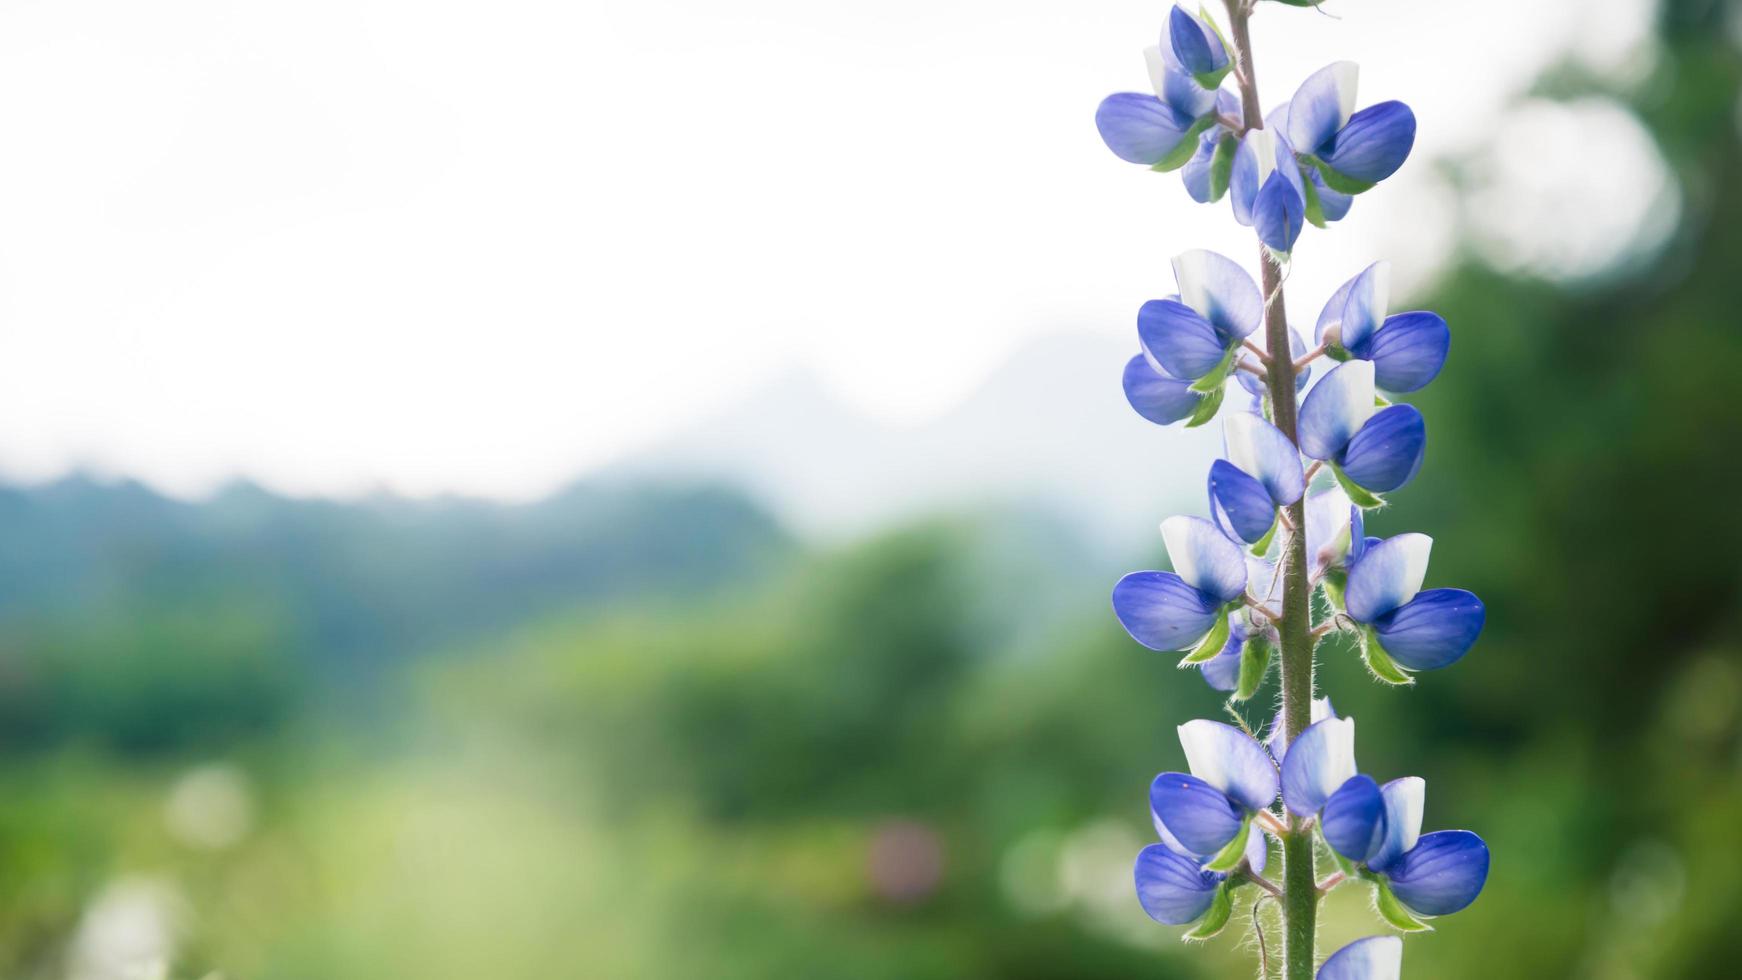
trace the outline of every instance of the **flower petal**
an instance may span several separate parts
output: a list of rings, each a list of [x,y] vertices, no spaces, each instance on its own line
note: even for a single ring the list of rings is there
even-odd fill
[[[1253,211],[1253,225],[1261,241],[1276,253],[1286,254],[1291,251],[1305,225],[1305,202],[1300,192],[1279,171],[1271,174],[1254,200]]]
[[[1268,843],[1269,839],[1267,834],[1253,826],[1248,838],[1245,853],[1245,857],[1253,872],[1258,874],[1262,874],[1267,863],[1269,848]]]
[[[1406,404],[1396,404],[1376,412],[1350,440],[1339,460],[1343,473],[1359,486],[1377,493],[1385,493],[1401,488],[1414,478],[1424,461],[1426,436],[1425,421],[1418,409]]]
[[[1404,393],[1418,390],[1433,380],[1441,370],[1448,353],[1450,341],[1449,329],[1444,319],[1431,312],[1419,311],[1389,316],[1356,356],[1374,361],[1376,386],[1385,391]]]
[[[1333,326],[1339,327],[1338,340],[1340,344],[1340,324],[1349,295],[1360,275],[1358,275],[1343,283],[1332,295],[1322,309],[1315,327],[1315,343],[1326,343],[1326,330]]]
[[[1422,836],[1417,844],[1386,870],[1392,891],[1411,910],[1424,915],[1444,915],[1460,911],[1474,901],[1484,886],[1490,863],[1490,855],[1486,844],[1475,834],[1468,831],[1455,830],[1438,832]]]
[[[1218,144],[1225,134],[1219,127],[1212,127],[1200,135],[1197,149],[1181,170],[1182,179],[1189,195],[1198,203],[1211,203],[1217,197],[1213,182],[1213,172],[1214,160]]]
[[[1298,431],[1301,450],[1312,458],[1324,460],[1334,459],[1375,412],[1374,366],[1369,361],[1351,360],[1335,367],[1307,393],[1299,413]]]
[[[1208,685],[1215,690],[1230,692],[1237,690],[1242,659],[1247,633],[1244,616],[1239,613],[1229,613],[1230,630],[1228,639],[1219,653],[1201,666],[1201,674]]]
[[[1316,579],[1329,567],[1341,562],[1349,549],[1351,541],[1349,533],[1352,505],[1347,495],[1340,486],[1333,483],[1307,497],[1306,505],[1306,534],[1310,576]]]
[[[1192,308],[1173,300],[1152,300],[1143,304],[1138,314],[1137,325],[1140,344],[1154,367],[1172,377],[1193,382],[1211,372],[1222,361],[1228,347],[1211,324]]]
[[[1390,288],[1390,262],[1380,261],[1372,264],[1349,283],[1344,306],[1339,317],[1342,346],[1351,351],[1362,348],[1379,328],[1388,311]]]
[[[1279,429],[1258,415],[1240,412],[1224,414],[1224,442],[1228,460],[1241,470],[1257,479],[1277,506],[1288,506],[1299,500],[1305,489],[1304,471],[1296,447]]]
[[[1280,573],[1280,562],[1267,559],[1247,553],[1246,558],[1248,590],[1259,602],[1261,606],[1275,616],[1281,617],[1283,585]]]
[[[1209,521],[1197,517],[1174,516],[1161,523],[1161,533],[1175,570],[1183,581],[1224,604],[1242,595],[1246,582],[1246,571],[1241,549]]]
[[[1112,601],[1117,618],[1132,638],[1146,647],[1158,651],[1190,649],[1198,643],[1214,624],[1218,611],[1218,603],[1171,572],[1143,571],[1127,574],[1114,587]]]
[[[1357,773],[1354,751],[1354,722],[1352,718],[1328,718],[1310,726],[1288,746],[1281,767],[1283,797],[1289,809],[1301,817],[1317,814],[1332,794]]]
[[[1197,777],[1181,773],[1161,773],[1152,783],[1150,794],[1152,816],[1188,851],[1201,857],[1213,856],[1233,840],[1242,825],[1243,817],[1235,803],[1220,789]]]
[[[1096,125],[1107,147],[1124,161],[1151,167],[1167,156],[1184,137],[1189,124],[1181,125],[1174,111],[1156,97],[1140,93],[1116,93],[1103,100],[1096,112]]]
[[[1175,59],[1185,70],[1194,74],[1210,74],[1229,66],[1229,56],[1219,36],[1197,17],[1177,4],[1170,13],[1169,38]]]
[[[1220,883],[1219,876],[1203,871],[1197,862],[1172,852],[1162,844],[1148,845],[1138,855],[1134,870],[1136,890],[1140,903],[1147,914],[1156,921],[1171,925],[1185,925],[1201,917],[1210,907]]]
[[[1287,139],[1301,153],[1316,153],[1351,120],[1356,96],[1359,68],[1354,62],[1343,61],[1331,64],[1306,78],[1289,103]]]
[[[1404,940],[1396,936],[1373,936],[1357,940],[1341,948],[1325,961],[1316,974],[1316,980],[1400,980]]]
[[[1208,477],[1208,491],[1216,523],[1228,532],[1249,544],[1256,544],[1268,534],[1276,519],[1276,506],[1261,483],[1226,460],[1217,460],[1211,466]]]
[[[1191,773],[1222,791],[1250,811],[1266,810],[1276,799],[1278,788],[1276,767],[1262,745],[1237,727],[1210,720],[1198,719],[1179,726],[1178,733]]]
[[[1334,139],[1333,145],[1320,154],[1325,163],[1340,174],[1368,183],[1376,183],[1394,174],[1407,159],[1415,139],[1416,121],[1412,111],[1404,103],[1391,101],[1375,105],[1354,114]]]
[[[1345,610],[1357,622],[1370,623],[1413,599],[1419,591],[1427,568],[1433,540],[1426,535],[1412,532],[1388,538],[1369,548],[1350,569],[1345,595]]]
[[[1382,873],[1391,863],[1414,847],[1419,839],[1425,801],[1425,781],[1419,777],[1404,777],[1387,783],[1381,789],[1384,812],[1379,839],[1366,859],[1367,866]]]
[[[1144,418],[1159,425],[1167,425],[1189,417],[1196,408],[1201,396],[1190,390],[1191,382],[1174,379],[1156,371],[1144,355],[1140,354],[1133,357],[1126,365],[1123,376],[1123,388],[1129,404]]]
[[[1274,716],[1265,741],[1266,746],[1274,759],[1285,758],[1289,742],[1287,738],[1283,722],[1283,712],[1279,709]],[[1337,717],[1329,698],[1317,698],[1312,703],[1309,715],[1309,725],[1318,723],[1324,720]]]
[[[1421,592],[1405,604],[1377,618],[1373,623],[1381,645],[1388,654],[1401,665],[1411,670],[1428,670],[1446,667],[1462,658],[1473,645],[1485,623],[1485,607],[1473,593],[1460,589],[1441,588]]]
[[[1352,861],[1362,861],[1375,845],[1376,834],[1382,829],[1383,801],[1379,785],[1367,775],[1358,775],[1348,780],[1327,799],[1321,817],[1321,826],[1327,842],[1342,856]]]
[[[1257,285],[1239,264],[1219,254],[1205,250],[1192,250],[1176,256],[1172,262],[1182,301],[1210,322],[1228,344],[1243,339],[1257,327],[1262,317],[1262,299]]]
[[[1354,200],[1353,196],[1330,188],[1325,182],[1317,168],[1312,168],[1308,176],[1319,199],[1321,215],[1326,222],[1337,222],[1347,216]]]

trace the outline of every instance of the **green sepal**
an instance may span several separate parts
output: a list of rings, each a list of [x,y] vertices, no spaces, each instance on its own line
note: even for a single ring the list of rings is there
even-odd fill
[[[1273,649],[1268,639],[1261,634],[1254,632],[1248,636],[1242,654],[1237,688],[1232,697],[1235,701],[1246,701],[1254,695],[1268,673],[1273,654]]]
[[[1335,612],[1344,609],[1344,593],[1346,586],[1347,571],[1341,568],[1332,568],[1325,572],[1321,583],[1327,600]]]
[[[1276,535],[1280,522],[1274,519],[1268,531],[1255,543],[1251,545],[1250,550],[1254,556],[1262,557],[1268,550]]]
[[[1224,398],[1225,388],[1218,387],[1203,396],[1185,423],[1185,428],[1194,428],[1205,424],[1213,419],[1219,411]]]
[[[1188,941],[1201,941],[1209,939],[1220,933],[1232,917],[1232,882],[1224,882],[1217,890],[1210,907],[1197,925],[1182,938]]]
[[[1188,390],[1201,394],[1208,394],[1212,389],[1220,388],[1234,370],[1239,348],[1238,344],[1229,346],[1220,362],[1209,372],[1190,386]]]
[[[1158,162],[1150,167],[1152,171],[1163,173],[1174,171],[1184,166],[1196,152],[1199,136],[1215,122],[1215,114],[1211,112],[1197,119],[1181,138],[1180,142]]]
[[[1359,486],[1344,473],[1335,463],[1328,465],[1337,481],[1353,503],[1364,510],[1376,509],[1385,506],[1385,500],[1380,496]]]
[[[1324,161],[1310,154],[1306,159],[1309,164],[1316,167],[1326,185],[1333,190],[1350,195],[1358,195],[1374,187],[1377,183],[1364,181],[1345,175],[1335,170]]]
[[[1324,216],[1321,201],[1314,182],[1309,179],[1301,182],[1305,193],[1305,219],[1316,227],[1322,229],[1327,228],[1327,222]]]
[[[1217,203],[1226,193],[1231,183],[1231,173],[1238,147],[1238,141],[1229,135],[1218,140],[1210,164],[1210,203]]]
[[[1343,362],[1349,361],[1353,355],[1345,348],[1339,344],[1327,344],[1325,348],[1325,355],[1336,361]]]
[[[1251,816],[1247,815],[1243,820],[1240,828],[1233,839],[1204,866],[1207,871],[1226,874],[1238,866],[1244,858],[1246,847],[1251,829]]]
[[[1396,897],[1385,880],[1375,878],[1375,908],[1383,919],[1394,928],[1407,932],[1431,931],[1432,927],[1419,919],[1404,906]]]
[[[1397,665],[1383,649],[1371,627],[1363,627],[1362,635],[1363,659],[1370,672],[1382,682],[1397,686],[1409,686],[1415,683],[1410,674]]]
[[[1335,848],[1330,846],[1327,839],[1326,847],[1337,867],[1346,879],[1353,879],[1358,875],[1354,863],[1337,852]]]
[[[1216,621],[1209,632],[1180,662],[1181,667],[1203,663],[1214,658],[1226,643],[1230,632],[1229,622],[1225,609],[1219,609],[1216,616]]]

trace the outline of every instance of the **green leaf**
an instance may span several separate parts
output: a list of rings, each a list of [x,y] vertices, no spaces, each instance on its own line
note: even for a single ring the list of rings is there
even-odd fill
[[[1236,343],[1227,349],[1221,361],[1207,374],[1193,383],[1188,390],[1202,394],[1208,394],[1211,390],[1220,388],[1235,368],[1236,358],[1240,348]]]
[[[1157,163],[1151,166],[1152,171],[1164,173],[1174,171],[1185,165],[1196,152],[1200,135],[1215,122],[1215,116],[1213,112],[1198,118],[1182,137],[1179,143]]]
[[[1397,686],[1407,686],[1415,684],[1413,678],[1393,661],[1389,655],[1384,651],[1371,627],[1364,627],[1362,633],[1363,658],[1370,672],[1378,679],[1385,683]]]
[[[1232,698],[1237,701],[1248,700],[1255,694],[1267,674],[1273,654],[1273,649],[1268,639],[1258,632],[1249,635],[1242,653],[1240,670],[1237,688]]]
[[[1179,662],[1181,667],[1202,663],[1214,658],[1226,643],[1230,632],[1229,622],[1225,610],[1218,610],[1215,624],[1198,645]]]
[[[1393,927],[1407,932],[1432,931],[1431,926],[1417,918],[1396,897],[1383,879],[1376,880],[1375,906],[1381,917]]]
[[[1216,415],[1223,401],[1225,389],[1218,387],[1201,398],[1193,412],[1186,421],[1185,428],[1194,428],[1202,425],[1212,420]]]
[[[1210,171],[1210,185],[1211,203],[1218,202],[1228,190],[1231,179],[1231,173],[1239,142],[1230,135],[1221,138],[1217,143],[1211,160]]]
[[[1218,873],[1228,873],[1238,866],[1245,856],[1245,851],[1251,829],[1251,816],[1246,816],[1233,840],[1204,865],[1206,870]]]
[[[1315,183],[1309,179],[1301,181],[1305,194],[1305,214],[1306,220],[1315,226],[1322,229],[1327,227],[1327,222],[1324,216],[1321,201]]]
[[[1186,941],[1200,941],[1209,939],[1220,933],[1232,916],[1232,886],[1230,882],[1224,882],[1218,889],[1213,899],[1211,906],[1194,929],[1184,935]]]
[[[1385,500],[1380,496],[1369,491],[1355,483],[1335,464],[1328,465],[1336,480],[1355,505],[1365,510],[1379,508],[1385,506]]]

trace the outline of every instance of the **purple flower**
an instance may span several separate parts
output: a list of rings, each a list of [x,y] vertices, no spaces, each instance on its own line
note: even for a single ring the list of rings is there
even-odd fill
[[[1337,354],[1373,362],[1376,387],[1388,392],[1405,393],[1420,389],[1433,380],[1441,370],[1449,350],[1450,336],[1445,320],[1432,312],[1418,311],[1386,316],[1389,297],[1389,263],[1377,262],[1343,285],[1331,298],[1322,311],[1315,330],[1316,342],[1330,346]]]
[[[1401,102],[1385,102],[1354,112],[1359,69],[1354,62],[1338,62],[1318,71],[1305,81],[1288,104],[1286,135],[1290,145],[1320,171],[1329,187],[1346,194],[1358,194],[1393,174],[1408,157],[1414,141],[1416,124],[1412,111]]]
[[[1298,431],[1301,450],[1310,457],[1327,462],[1351,495],[1368,507],[1381,503],[1374,495],[1397,490],[1414,478],[1425,458],[1425,421],[1413,406],[1401,404],[1377,409],[1373,361],[1353,360],[1335,367],[1307,393],[1299,414]],[[1350,485],[1363,492],[1359,497]]]
[[[1346,614],[1369,631],[1368,639],[1399,665],[1412,671],[1443,668],[1462,658],[1474,644],[1485,622],[1485,608],[1479,599],[1467,590],[1446,588],[1422,590],[1433,539],[1418,533],[1406,533],[1369,544],[1349,567],[1344,603]]]

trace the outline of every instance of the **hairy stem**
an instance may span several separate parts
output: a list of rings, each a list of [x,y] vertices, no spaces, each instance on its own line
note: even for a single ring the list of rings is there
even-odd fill
[[[1313,682],[1314,639],[1311,634],[1310,603],[1303,499],[1285,508],[1291,529],[1282,542],[1283,605],[1279,625],[1282,698],[1283,728],[1292,741],[1310,722]],[[1283,974],[1285,980],[1312,980],[1316,956],[1316,916],[1319,897],[1311,832],[1292,819],[1282,843],[1284,867],[1282,904],[1284,917]],[[1267,347],[1272,354],[1268,380],[1274,425],[1290,438],[1297,441],[1296,365],[1293,360],[1282,290],[1282,270],[1261,245],[1260,253]],[[1264,127],[1249,30],[1250,0],[1225,0],[1238,63],[1244,122],[1247,130]]]

